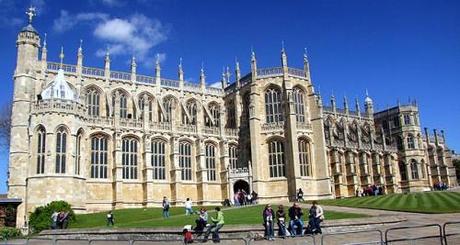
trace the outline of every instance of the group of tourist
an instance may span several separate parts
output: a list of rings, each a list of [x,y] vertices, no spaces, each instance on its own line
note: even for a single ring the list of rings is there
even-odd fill
[[[258,196],[258,194],[254,191],[248,194],[245,190],[239,189],[238,191],[234,193],[233,202],[234,206],[243,206],[252,204],[256,204]]]
[[[379,185],[367,185],[369,186],[362,188],[364,189],[358,188],[357,188],[355,192],[356,197],[370,196],[374,196],[383,195],[384,193],[383,187]]]
[[[448,189],[448,185],[442,181],[440,181],[436,183],[433,186],[433,190],[446,190]]]
[[[211,222],[212,223],[208,224],[208,214],[206,208],[201,208],[199,212],[194,212],[199,216],[195,221],[196,225],[193,229],[190,225],[185,226],[183,232],[183,237],[184,243],[193,243],[192,229],[195,233],[197,238],[202,237],[202,242],[207,242],[210,234],[212,233],[212,239],[214,243],[220,242],[220,238],[219,233],[220,229],[224,226],[225,222],[224,221],[224,215],[219,206],[215,208],[216,213],[215,217],[211,217]],[[206,232],[204,231],[207,226]]]
[[[324,212],[321,206],[318,205],[316,201],[313,201],[312,205],[308,211],[308,225],[304,233],[304,227],[303,214],[302,209],[298,203],[294,203],[288,210],[287,215],[283,205],[279,205],[278,209],[275,213],[270,204],[267,204],[262,214],[263,219],[263,223],[265,230],[264,235],[267,240],[274,241],[274,224],[276,220],[278,227],[278,236],[284,238],[288,236],[301,236],[305,234],[322,234],[320,224],[324,219]],[[287,217],[289,217],[289,222],[290,223],[286,224]]]
[[[61,212],[54,211],[51,216],[51,221],[52,221],[51,225],[51,229],[67,229],[69,221],[69,212],[59,211]]]

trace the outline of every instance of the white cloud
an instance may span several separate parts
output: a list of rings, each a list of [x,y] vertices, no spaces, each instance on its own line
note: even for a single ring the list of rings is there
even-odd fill
[[[222,84],[219,80],[219,82],[215,82],[209,85],[211,87],[218,88],[222,88]]]
[[[115,7],[124,5],[124,2],[123,2],[119,0],[100,0],[102,4],[112,7]]]
[[[96,12],[81,13],[74,15],[69,14],[67,10],[62,10],[61,9],[59,18],[55,19],[53,22],[53,30],[57,32],[64,32],[71,29],[76,25],[83,22],[94,21],[100,21],[105,19],[109,17],[109,15],[104,13]]]
[[[118,18],[108,19],[99,23],[96,27],[93,33],[95,37],[103,41],[108,42],[108,46],[109,50],[112,55],[135,55],[137,59],[142,62],[148,62],[154,59],[150,52],[152,48],[167,40],[168,29],[164,27],[160,21],[154,19],[150,19],[141,14],[137,14],[128,19],[122,19]],[[105,50],[98,50],[98,54],[105,54]],[[161,60],[167,57],[163,54],[159,56]]]
[[[157,45],[167,40],[169,31],[159,20],[149,18],[142,14],[135,14],[127,18],[111,18],[108,14],[99,12],[80,13],[73,15],[65,10],[61,10],[59,18],[55,19],[53,25],[53,29],[57,32],[64,32],[69,30],[79,24],[91,23],[90,26],[94,28],[92,32],[96,39],[102,41],[105,47],[96,51],[96,55],[101,57],[105,55],[108,49],[111,56],[122,55],[136,56],[137,60],[145,65],[150,65],[154,64],[155,56],[151,51]],[[160,60],[164,60],[167,56],[164,54],[160,54]]]

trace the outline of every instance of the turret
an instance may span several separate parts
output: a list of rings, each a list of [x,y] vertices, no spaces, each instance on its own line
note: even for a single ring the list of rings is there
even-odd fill
[[[17,57],[16,74],[21,73],[29,73],[33,71],[38,60],[38,57],[40,45],[40,38],[38,33],[32,25],[33,18],[37,15],[34,7],[30,7],[26,13],[28,15],[29,19],[28,25],[22,29],[18,35],[16,43],[17,45]]]
[[[365,109],[367,116],[372,116],[374,112],[373,105],[373,101],[370,97],[366,88],[366,93],[365,102],[364,107],[365,105]]]

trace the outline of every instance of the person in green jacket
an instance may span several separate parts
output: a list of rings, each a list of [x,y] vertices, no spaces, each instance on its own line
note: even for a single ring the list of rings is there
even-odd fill
[[[202,242],[206,242],[210,233],[213,232],[212,238],[214,243],[220,242],[219,231],[223,226],[225,222],[224,221],[224,217],[223,213],[220,208],[221,207],[216,207],[215,209],[217,213],[216,216],[216,218],[212,217],[211,218],[212,223],[213,223],[207,230],[204,236],[204,241]]]

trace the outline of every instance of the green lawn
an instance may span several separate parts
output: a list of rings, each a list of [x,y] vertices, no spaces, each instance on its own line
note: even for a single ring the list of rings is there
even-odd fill
[[[171,217],[167,219],[162,219],[162,208],[132,209],[123,209],[114,211],[115,223],[115,227],[134,228],[163,227],[182,227],[187,224],[194,224],[194,221],[197,217],[197,215],[187,216],[184,215],[184,208],[180,207],[175,207],[170,210]],[[262,215],[263,205],[257,205],[248,207],[223,209],[226,225],[246,224],[262,224]],[[71,228],[89,228],[106,227],[106,212],[101,213],[85,214],[77,215],[77,221],[71,225]],[[326,216],[327,220],[365,217],[365,215],[352,213],[334,212],[326,210]],[[215,216],[214,207],[208,207],[208,212],[210,216]],[[303,213],[307,213],[305,209]]]
[[[427,213],[449,213],[460,212],[460,193],[452,192],[425,192],[421,193],[398,194],[382,195],[384,196],[356,197],[343,199],[327,200],[322,200],[318,203],[325,205],[343,206],[352,207],[367,208],[388,210],[401,211]]]

